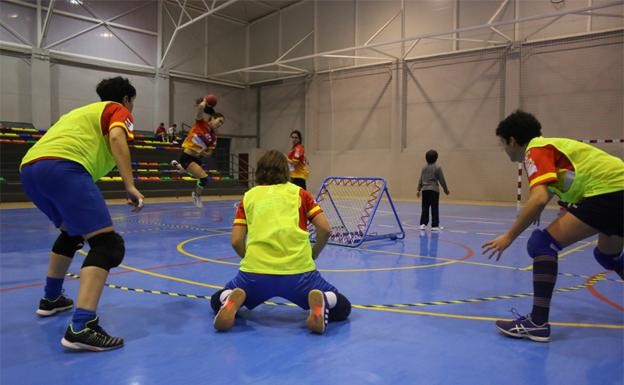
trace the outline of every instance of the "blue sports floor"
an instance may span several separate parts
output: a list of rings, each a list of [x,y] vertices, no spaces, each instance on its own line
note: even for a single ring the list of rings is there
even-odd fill
[[[572,246],[561,253],[560,273],[551,311],[552,341],[544,344],[504,337],[494,327],[495,318],[512,318],[511,307],[524,314],[531,310],[531,261],[525,253],[526,233],[508,249],[499,263],[480,255],[480,245],[506,229],[514,219],[515,207],[442,204],[441,213],[442,234],[417,231],[420,208],[419,202],[395,202],[408,236],[402,241],[373,241],[356,249],[328,246],[317,262],[321,273],[350,299],[354,307],[349,321],[330,325],[325,335],[313,335],[305,328],[306,311],[284,304],[279,298],[252,311],[243,310],[232,331],[218,334],[212,327],[213,314],[207,298],[236,273],[238,260],[228,241],[235,201],[209,201],[199,210],[187,202],[148,204],[142,212],[134,215],[125,205],[110,206],[116,228],[126,240],[126,259],[109,277],[98,311],[102,326],[112,334],[125,337],[126,347],[105,353],[77,353],[65,351],[59,342],[71,317],[71,311],[44,320],[34,314],[42,293],[50,248],[58,233],[37,209],[5,209],[0,211],[1,250],[0,267],[0,384],[5,385],[103,384],[112,385],[207,384],[574,384],[624,384],[624,284],[614,273],[605,275],[592,256],[593,239]],[[79,282],[69,277],[65,283],[66,294],[75,299]],[[69,273],[78,274],[84,256],[78,252]],[[550,223],[557,211],[545,211],[541,223]]]

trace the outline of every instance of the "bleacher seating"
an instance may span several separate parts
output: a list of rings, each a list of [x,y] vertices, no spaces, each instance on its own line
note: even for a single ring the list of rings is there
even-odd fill
[[[189,196],[196,182],[194,178],[179,173],[170,166],[170,161],[179,158],[181,151],[180,145],[156,141],[146,134],[136,133],[134,142],[129,143],[131,153],[133,173],[137,188],[147,197],[170,197]],[[28,123],[22,123],[0,122],[0,201],[5,202],[28,201],[28,197],[23,192],[19,178],[19,164],[26,151],[40,138],[45,134],[45,130],[38,130]],[[241,195],[248,189],[248,180],[233,179],[228,165],[219,170],[213,169],[208,170],[210,182],[204,191],[204,195]],[[105,198],[122,198],[126,196],[122,181],[116,168],[106,176],[100,179],[97,183]]]

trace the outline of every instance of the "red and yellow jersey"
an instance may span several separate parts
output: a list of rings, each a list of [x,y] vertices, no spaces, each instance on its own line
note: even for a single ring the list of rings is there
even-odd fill
[[[307,179],[309,172],[307,168],[307,161],[305,155],[304,147],[300,144],[295,145],[288,154],[287,157],[289,161],[290,173],[290,178],[296,178]]]
[[[299,193],[301,204],[299,207],[299,219],[298,224],[300,229],[307,231],[307,222],[310,221],[319,214],[323,212],[322,210],[310,193],[300,188]],[[233,225],[236,226],[247,226],[247,222],[243,200],[241,200],[237,208]]]
[[[42,159],[64,159],[74,161],[84,166],[95,182],[109,172],[116,164],[111,152],[108,135],[112,129],[119,127],[123,129],[128,140],[133,140],[134,119],[129,110],[119,103],[106,101],[89,104],[71,111],[61,117],[28,151],[22,160],[20,167]]]
[[[110,103],[105,108],[102,114],[101,119],[102,134],[106,137],[112,128],[116,127],[120,127],[124,129],[127,139],[131,141],[134,140],[134,135],[133,131],[134,127],[134,118],[127,108],[120,104],[114,103]]]
[[[567,190],[574,180],[575,171],[573,166],[569,159],[552,145],[547,145],[543,147],[533,147],[526,152],[524,164],[528,179],[530,188],[539,185],[553,185],[561,190]]]
[[[205,119],[197,120],[196,121],[181,146],[185,149],[190,149],[198,153],[207,149],[212,150],[216,148],[217,136],[212,130]]]

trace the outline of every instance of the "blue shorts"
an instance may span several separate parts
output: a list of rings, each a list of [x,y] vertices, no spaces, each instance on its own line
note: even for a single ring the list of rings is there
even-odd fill
[[[66,160],[39,160],[34,163],[23,166],[20,173],[23,189],[33,202],[54,224],[58,228],[62,227],[72,236],[88,234],[106,227],[112,226],[112,220],[102,194],[84,167],[77,162]]]
[[[225,289],[242,288],[247,294],[244,304],[248,309],[252,309],[269,299],[275,297],[281,297],[286,299],[304,309],[309,309],[308,300],[308,293],[312,290],[317,289],[324,292],[329,291],[338,292],[338,290],[324,279],[319,272],[315,271],[292,275],[280,275],[260,274],[250,273],[239,271],[236,277],[225,285]]]

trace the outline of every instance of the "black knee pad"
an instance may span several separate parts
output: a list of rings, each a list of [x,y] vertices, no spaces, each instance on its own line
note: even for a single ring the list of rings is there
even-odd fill
[[[96,235],[88,240],[91,248],[81,267],[94,266],[99,267],[108,271],[112,268],[118,266],[122,261],[125,254],[125,247],[123,238],[118,234],[114,231]]]
[[[61,233],[56,240],[52,248],[52,252],[72,259],[76,251],[81,249],[84,245],[84,240],[82,236],[70,236],[65,230],[61,230]]]
[[[328,319],[330,322],[337,321],[342,321],[348,318],[351,312],[351,304],[349,300],[343,295],[341,293],[335,292],[337,299],[337,303],[333,308],[329,310],[329,315]]]
[[[227,289],[222,289],[214,293],[211,297],[211,306],[214,312],[217,313],[220,309],[222,305],[220,298],[222,293]]]

